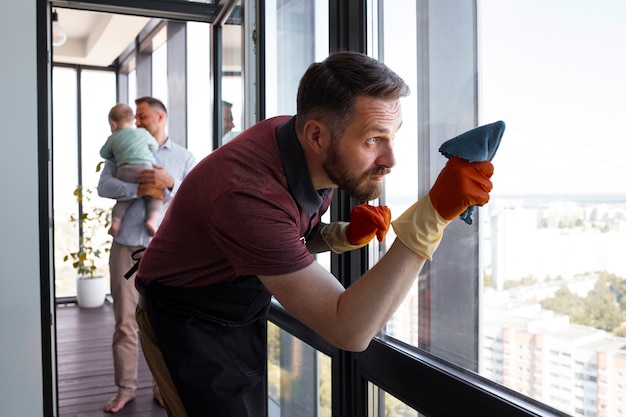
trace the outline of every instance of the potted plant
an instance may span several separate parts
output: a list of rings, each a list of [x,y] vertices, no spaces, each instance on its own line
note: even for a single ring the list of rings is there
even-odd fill
[[[107,281],[103,275],[97,273],[99,260],[104,254],[109,252],[110,239],[106,233],[110,223],[111,213],[109,208],[95,207],[89,204],[94,190],[77,186],[73,192],[79,205],[79,214],[70,216],[70,221],[78,225],[78,247],[64,256],[64,261],[71,261],[73,266],[77,273],[77,300],[80,307],[90,308],[101,307],[104,303],[107,291]]]

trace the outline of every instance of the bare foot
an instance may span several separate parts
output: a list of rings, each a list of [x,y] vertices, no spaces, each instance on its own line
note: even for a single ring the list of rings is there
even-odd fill
[[[118,392],[115,397],[108,401],[103,407],[103,411],[110,413],[116,413],[125,407],[127,403],[135,399],[135,396]]]
[[[164,403],[161,395],[160,392],[153,392],[153,398],[155,402],[157,402],[160,407],[164,408]]]

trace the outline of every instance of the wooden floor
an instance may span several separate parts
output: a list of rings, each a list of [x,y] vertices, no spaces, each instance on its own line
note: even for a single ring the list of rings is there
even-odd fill
[[[103,307],[92,309],[79,308],[75,304],[57,305],[57,345],[58,379],[59,417],[91,417],[112,416],[101,409],[104,403],[114,396],[117,390],[114,381],[111,345],[114,322],[112,305],[107,302]],[[140,349],[137,397],[115,416],[154,417],[166,417],[166,412],[152,400],[151,376]]]

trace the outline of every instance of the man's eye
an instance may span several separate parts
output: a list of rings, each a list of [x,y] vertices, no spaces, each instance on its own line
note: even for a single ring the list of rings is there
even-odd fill
[[[370,138],[368,138],[367,141],[368,144],[376,144],[374,143],[378,142],[378,138],[374,137]]]

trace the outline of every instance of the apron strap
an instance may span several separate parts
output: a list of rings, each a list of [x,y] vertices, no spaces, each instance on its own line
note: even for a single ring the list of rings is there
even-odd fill
[[[131,255],[131,257],[135,262],[133,266],[124,274],[124,278],[127,280],[138,270],[140,259],[141,261],[141,256],[138,256],[143,252],[144,252],[146,248],[145,247],[134,251]]]

